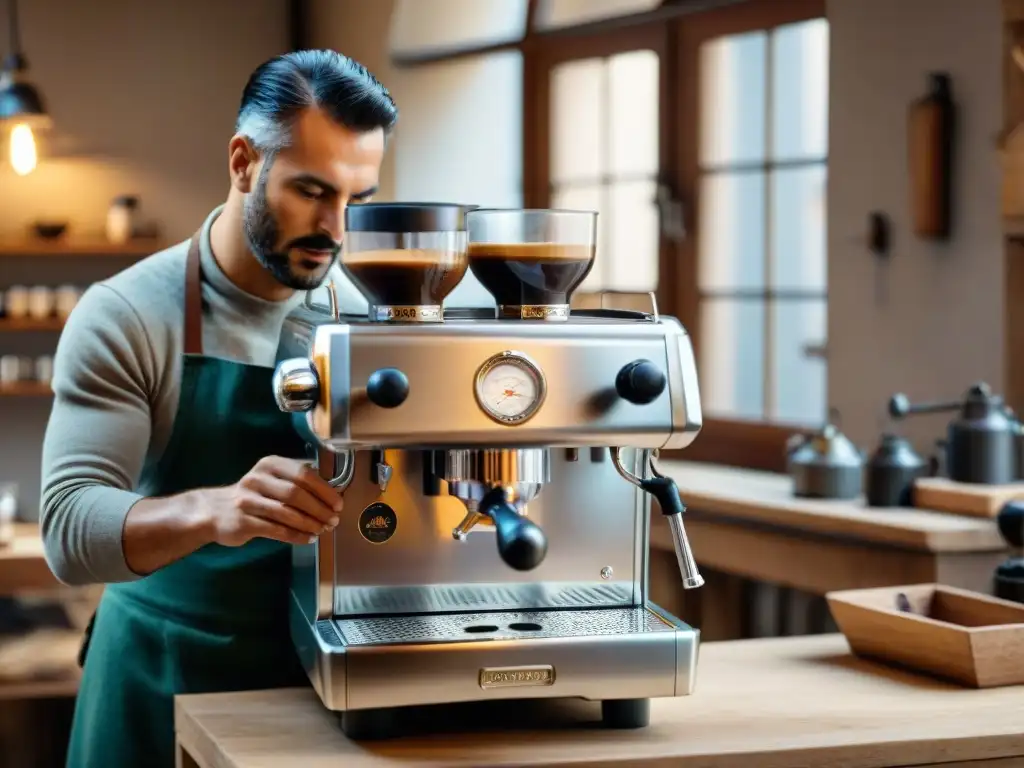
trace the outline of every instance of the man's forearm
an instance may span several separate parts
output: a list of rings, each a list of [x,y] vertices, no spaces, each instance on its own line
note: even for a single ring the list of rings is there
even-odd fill
[[[62,582],[74,586],[130,581],[139,578],[125,563],[122,540],[125,520],[129,511],[142,497],[134,492],[97,483],[85,482],[55,473],[50,481],[45,483],[41,501],[40,524],[46,559],[55,576]]]
[[[206,505],[202,502],[204,490],[195,490],[168,497],[142,499],[135,503],[126,516],[123,533],[123,545],[126,564],[135,573],[141,576],[147,575],[188,555],[214,540],[214,527]]]

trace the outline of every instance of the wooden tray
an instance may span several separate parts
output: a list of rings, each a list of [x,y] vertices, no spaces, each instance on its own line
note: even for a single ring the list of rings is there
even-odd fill
[[[941,512],[987,518],[994,518],[1007,501],[1024,498],[1024,483],[1015,483],[1002,485],[973,484],[956,482],[945,478],[919,478],[914,483],[913,502],[915,507]]]
[[[1024,605],[935,583],[903,586],[829,592],[826,596],[833,618],[856,655],[888,662],[976,688],[1024,684]]]

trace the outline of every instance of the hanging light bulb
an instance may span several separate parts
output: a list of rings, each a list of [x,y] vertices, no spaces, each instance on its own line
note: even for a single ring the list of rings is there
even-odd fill
[[[9,158],[12,169],[20,176],[24,176],[32,172],[36,167],[38,158],[35,138],[30,126],[24,123],[15,124],[10,132],[9,145]]]
[[[20,48],[20,34],[16,0],[8,0],[8,25],[10,36],[10,53],[6,58],[0,71],[0,123],[10,127],[8,142],[9,152],[8,159],[14,172],[23,176],[35,170],[38,160],[38,151],[34,129],[49,125],[49,118],[40,93],[27,78],[28,66],[27,61]]]

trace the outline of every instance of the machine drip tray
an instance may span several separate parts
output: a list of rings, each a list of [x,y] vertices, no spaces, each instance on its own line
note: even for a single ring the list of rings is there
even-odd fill
[[[479,612],[455,614],[348,619],[335,620],[333,624],[347,646],[391,645],[544,638],[556,638],[673,632],[676,628],[646,608],[632,608],[486,613]]]

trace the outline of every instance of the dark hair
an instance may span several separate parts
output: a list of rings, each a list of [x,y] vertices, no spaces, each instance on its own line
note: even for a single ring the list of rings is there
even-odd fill
[[[398,112],[392,97],[379,81],[361,64],[333,50],[301,50],[277,56],[261,64],[251,75],[244,89],[236,123],[236,130],[249,137],[258,148],[274,151],[287,144],[290,126],[304,108],[315,107],[323,109],[339,124],[356,131],[369,131],[380,128],[389,134],[397,121]]]

